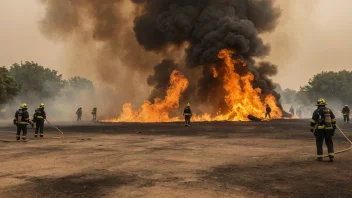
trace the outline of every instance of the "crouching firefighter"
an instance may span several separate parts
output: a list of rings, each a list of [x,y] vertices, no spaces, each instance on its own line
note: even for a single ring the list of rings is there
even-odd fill
[[[192,116],[192,112],[190,107],[190,103],[189,102],[184,110],[184,111],[183,115],[185,116],[185,125],[186,127],[190,127],[190,120]]]
[[[334,149],[333,145],[332,136],[334,136],[336,127],[336,120],[335,116],[332,111],[328,108],[326,107],[327,103],[324,99],[320,99],[316,102],[318,103],[315,105],[319,107],[314,111],[311,122],[310,126],[311,128],[311,132],[313,132],[316,137],[317,157],[318,162],[323,160],[323,142],[325,138],[325,142],[328,149],[328,155],[330,159],[331,162],[333,162],[334,156]]]
[[[36,123],[36,127],[34,136],[35,138],[38,137],[38,132],[40,132],[40,137],[43,138],[44,134],[43,135],[44,129],[44,124],[46,117],[46,113],[44,109],[44,105],[45,104],[41,103],[39,108],[36,109],[34,115],[33,114],[33,119],[32,121]]]
[[[20,140],[21,136],[21,130],[22,132],[22,140],[26,140],[27,138],[27,125],[30,124],[31,124],[33,128],[33,123],[30,121],[29,114],[27,110],[27,104],[23,103],[21,106],[21,109],[17,110],[15,114],[14,124],[17,125],[17,129],[16,140]]]

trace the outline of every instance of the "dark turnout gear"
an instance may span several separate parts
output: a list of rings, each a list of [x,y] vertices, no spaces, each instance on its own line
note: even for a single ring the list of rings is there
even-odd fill
[[[17,130],[16,139],[19,140],[20,140],[21,136],[21,130],[22,132],[22,139],[25,140],[27,139],[27,126],[28,124],[32,124],[30,120],[28,111],[27,110],[27,105],[22,105],[21,108],[23,109],[18,109],[20,110],[16,111],[15,115],[14,124],[15,122],[17,126]]]
[[[192,112],[189,103],[185,109],[184,108],[184,112],[183,114],[185,117],[185,126],[188,126],[189,128],[190,124],[190,120],[192,116]]]
[[[344,122],[349,122],[350,110],[348,106],[347,105],[342,109],[342,113],[344,118]]]
[[[78,108],[78,110],[76,112],[77,117],[77,121],[80,121],[82,116],[82,107]]]
[[[289,111],[293,116],[295,113],[295,111],[293,107],[291,106],[290,110]]]
[[[270,115],[272,110],[271,109],[269,105],[266,106],[266,111],[265,118],[269,117],[267,118],[271,119],[271,115]]]
[[[42,104],[41,103],[41,107],[35,110],[35,112],[33,116],[33,122],[37,123],[36,124],[35,134],[34,137],[38,137],[38,132],[40,132],[40,137],[43,137],[44,135],[44,124],[46,117],[46,113],[44,109],[44,105]]]
[[[95,106],[92,111],[93,119],[91,120],[96,121],[97,109]]]
[[[313,114],[310,126],[311,133],[312,131],[316,137],[317,157],[318,161],[319,160],[323,158],[323,142],[325,138],[325,143],[328,149],[328,154],[332,162],[334,155],[334,149],[333,145],[332,136],[334,135],[336,127],[336,120],[335,116],[331,110],[329,108],[325,107],[326,104],[325,99],[323,102],[319,102],[317,103],[318,109],[315,110]]]

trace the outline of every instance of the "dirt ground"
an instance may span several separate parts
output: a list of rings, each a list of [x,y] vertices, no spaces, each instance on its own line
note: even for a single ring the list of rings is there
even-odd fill
[[[0,126],[0,198],[17,197],[21,198],[54,197],[66,198],[75,197],[89,198],[104,197],[300,197],[352,197],[352,151],[337,155],[335,162],[331,163],[326,160],[322,162],[315,161],[315,138],[308,130],[309,120],[278,120],[270,122],[232,122],[194,123],[191,128],[186,128],[180,123],[141,124],[137,123],[56,123],[65,133],[65,139],[55,139],[60,134],[48,125],[45,139],[37,140],[32,138],[27,142],[15,142],[14,126],[8,125]],[[335,149],[340,150],[350,146],[338,132],[334,137]],[[340,125],[348,135],[352,133],[352,125]],[[29,137],[33,137],[33,129],[29,129]]]

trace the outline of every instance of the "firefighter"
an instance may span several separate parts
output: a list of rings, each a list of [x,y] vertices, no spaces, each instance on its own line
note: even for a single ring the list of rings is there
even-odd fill
[[[42,102],[39,107],[39,108],[36,109],[34,114],[33,117],[33,122],[36,123],[36,127],[34,137],[37,138],[38,136],[38,132],[40,133],[40,137],[43,138],[44,134],[43,133],[44,128],[44,124],[46,117],[46,113],[44,109],[44,105]]]
[[[76,110],[77,117],[77,121],[81,121],[82,113],[82,107],[79,107],[77,111]]]
[[[27,104],[23,103],[20,107],[22,108],[18,110],[17,110],[15,114],[14,124],[17,125],[17,129],[16,140],[20,140],[21,136],[21,130],[22,132],[22,140],[26,141],[27,137],[27,125],[30,124],[31,124],[33,128],[33,123],[30,121],[29,114],[27,110]]]
[[[289,110],[289,112],[293,115],[295,115],[295,111],[292,105]]]
[[[97,109],[95,106],[92,111],[93,119],[91,120],[96,121]]]
[[[190,120],[192,116],[192,112],[190,107],[190,103],[189,102],[184,110],[184,113],[183,114],[185,118],[185,125],[186,127],[190,127]]]
[[[349,120],[350,110],[348,106],[349,105],[345,105],[345,106],[342,110],[343,118],[344,116],[344,121],[345,123],[349,123]]]
[[[311,126],[310,131],[313,132],[316,137],[317,157],[318,162],[323,160],[323,142],[325,138],[325,142],[328,149],[328,155],[331,162],[333,162],[334,156],[334,149],[333,145],[332,136],[334,136],[336,127],[336,120],[335,116],[332,111],[328,108],[326,107],[327,103],[324,99],[319,99],[317,102],[316,106],[318,107],[314,112],[312,118],[310,126]]]
[[[271,115],[270,115],[272,110],[271,109],[268,103],[266,106],[266,111],[265,118],[269,117],[267,118],[271,119]]]

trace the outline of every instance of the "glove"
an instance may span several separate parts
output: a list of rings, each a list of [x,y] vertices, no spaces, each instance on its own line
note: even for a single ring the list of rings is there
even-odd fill
[[[17,124],[17,120],[15,118],[13,121],[14,126],[15,125]]]
[[[313,134],[314,130],[315,129],[310,129],[310,133],[311,131]]]
[[[335,134],[335,128],[332,133],[332,136],[336,135]]]
[[[317,136],[317,131],[314,131],[314,136]]]

